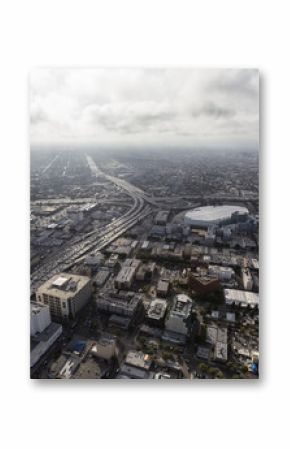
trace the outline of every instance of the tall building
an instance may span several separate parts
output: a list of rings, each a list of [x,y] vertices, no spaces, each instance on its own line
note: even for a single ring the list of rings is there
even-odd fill
[[[186,294],[180,294],[175,297],[173,306],[171,310],[165,325],[166,330],[172,332],[186,336],[189,330],[189,325],[188,320],[191,314],[192,308],[192,300]]]
[[[72,319],[84,306],[88,301],[91,295],[92,289],[92,283],[90,278],[86,276],[82,276],[69,273],[61,273],[54,276],[39,287],[36,293],[36,298],[37,302],[49,306],[50,312],[53,317],[61,319]]]
[[[32,337],[38,333],[41,333],[44,329],[48,327],[51,322],[51,318],[49,308],[49,306],[38,304],[34,302],[31,302],[30,309],[30,333]]]
[[[50,315],[49,306],[36,303],[37,302],[31,302],[30,307],[30,333],[31,337],[30,344],[30,366],[33,367],[55,342],[62,333],[62,326],[59,324],[51,322],[51,317]]]

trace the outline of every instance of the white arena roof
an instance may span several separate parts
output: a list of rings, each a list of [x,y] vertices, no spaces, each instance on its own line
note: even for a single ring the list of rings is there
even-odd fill
[[[241,213],[248,213],[248,209],[244,207],[240,206],[230,205],[223,205],[221,206],[206,206],[198,208],[188,211],[185,215],[185,223],[189,224],[204,225],[208,225],[222,222],[230,219],[232,214],[236,212]]]

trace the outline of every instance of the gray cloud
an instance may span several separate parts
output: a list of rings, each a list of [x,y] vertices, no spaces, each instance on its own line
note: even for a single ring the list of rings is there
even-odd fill
[[[57,69],[48,70],[39,69],[31,73],[31,125],[30,129],[32,142],[94,142],[118,144],[143,142],[148,145],[161,142],[165,145],[169,142],[180,145],[193,145],[208,142],[212,145],[221,145],[234,140],[240,145],[250,142],[258,146],[258,106],[259,78],[257,70],[232,70],[162,69]]]
[[[235,114],[235,110],[226,107],[222,107],[212,102],[209,102],[204,105],[198,108],[193,108],[192,113],[191,113],[193,117],[206,116],[217,118],[226,118],[233,117]]]

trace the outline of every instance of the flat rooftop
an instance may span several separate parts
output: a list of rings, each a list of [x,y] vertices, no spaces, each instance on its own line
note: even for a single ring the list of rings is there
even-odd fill
[[[124,266],[120,271],[116,279],[116,282],[121,282],[119,283],[126,282],[131,282],[135,274],[136,270],[136,268],[134,267]]]
[[[167,306],[167,302],[166,300],[155,298],[151,303],[147,313],[148,317],[152,319],[158,319],[156,320],[163,318],[166,312]]]
[[[192,306],[192,300],[187,295],[183,294],[180,294],[175,297],[174,304],[171,311],[170,315],[175,314],[186,316],[189,314]]]
[[[30,304],[30,309],[31,315],[37,315],[44,309],[48,309],[49,307],[49,306],[39,303],[32,301]]]
[[[252,292],[248,291],[231,289],[225,289],[224,292],[224,296],[227,303],[239,303],[245,305],[255,306],[259,305],[259,294],[257,293]]]
[[[37,292],[46,294],[52,296],[66,298],[70,297],[80,291],[84,287],[91,281],[89,277],[85,276],[78,275],[70,273],[60,273],[55,275],[39,287]]]
[[[127,355],[125,360],[125,364],[135,366],[139,368],[141,368],[148,371],[151,365],[151,359],[149,355],[145,354],[141,351],[136,351],[132,350],[127,353]]]

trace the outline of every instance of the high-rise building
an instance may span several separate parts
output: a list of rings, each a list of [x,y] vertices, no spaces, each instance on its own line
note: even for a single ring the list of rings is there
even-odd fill
[[[167,320],[165,324],[165,327],[167,331],[173,332],[178,334],[187,335],[189,330],[189,325],[188,320],[191,314],[192,308],[192,300],[186,294],[180,294],[175,297],[173,306],[171,310]]]
[[[86,276],[82,276],[69,273],[61,273],[54,276],[39,287],[36,293],[36,298],[37,302],[49,306],[50,312],[53,317],[61,319],[72,319],[84,306],[88,301],[91,295],[92,289],[92,283],[90,278]]]
[[[30,344],[31,348],[30,357],[30,366],[33,367],[55,342],[62,333],[62,325],[52,322],[48,305],[43,305],[35,302],[31,302],[30,309],[30,333],[31,337]]]

